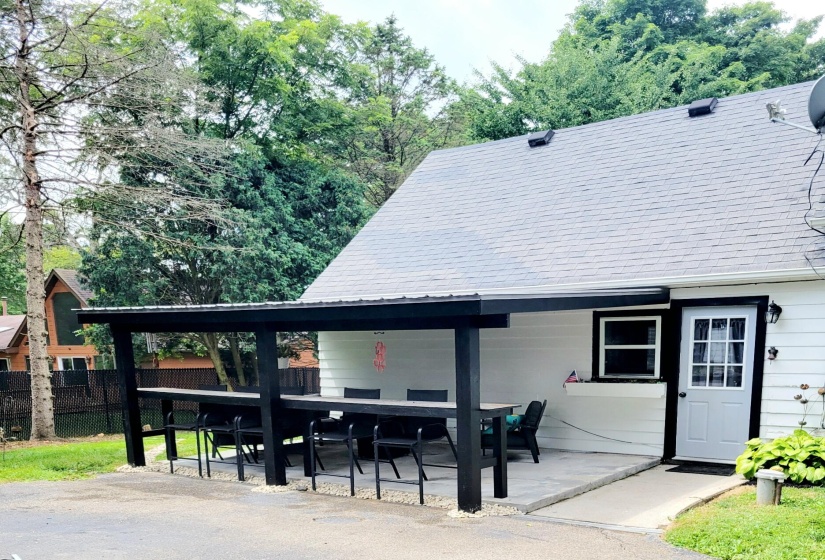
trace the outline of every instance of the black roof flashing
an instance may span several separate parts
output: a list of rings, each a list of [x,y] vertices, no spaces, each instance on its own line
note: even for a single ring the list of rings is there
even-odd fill
[[[689,117],[694,117],[712,113],[715,109],[718,103],[718,98],[714,97],[694,101],[688,108]]]
[[[555,133],[553,130],[548,130],[546,131],[536,132],[528,135],[528,143],[531,148],[539,146],[548,144]]]

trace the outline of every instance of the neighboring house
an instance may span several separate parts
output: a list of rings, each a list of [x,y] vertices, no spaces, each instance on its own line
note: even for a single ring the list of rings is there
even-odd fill
[[[99,355],[94,346],[85,344],[84,337],[75,333],[81,328],[77,321],[77,309],[87,306],[87,301],[93,294],[81,285],[75,270],[55,269],[48,274],[45,284],[46,294],[46,317],[48,337],[47,352],[53,361],[51,365],[54,371],[95,369],[95,357]],[[21,371],[29,369],[29,350],[25,315],[8,316],[8,321],[16,323],[16,328],[6,343],[3,335],[7,333],[0,332],[0,369],[7,367],[11,370]]]
[[[776,437],[799,427],[803,407],[792,398],[803,382],[817,388],[825,383],[825,283],[812,267],[825,267],[825,238],[805,225],[812,166],[802,166],[819,138],[797,129],[768,122],[765,103],[781,99],[789,120],[806,123],[809,83],[721,99],[711,114],[690,117],[685,106],[556,131],[547,144],[531,147],[526,136],[432,152],[304,294],[302,301],[327,301],[469,294],[529,296],[613,288],[664,288],[669,303],[639,308],[597,309],[511,314],[509,328],[481,330],[481,401],[525,403],[547,399],[546,416],[539,432],[540,446],[569,450],[614,452],[724,462],[734,460],[750,436]],[[424,331],[320,332],[319,341],[322,393],[337,396],[345,386],[382,388],[382,398],[404,398],[406,388],[456,389],[452,331]],[[765,314],[772,299],[783,309],[776,324],[766,324]],[[380,374],[372,362],[383,341],[385,368]],[[573,369],[588,383],[562,384]],[[775,360],[768,359],[771,346],[779,350]]]
[[[46,315],[48,335],[47,351],[52,360],[51,368],[55,371],[97,369],[99,353],[93,345],[86,345],[84,337],[75,333],[82,327],[77,320],[77,309],[89,307],[89,299],[93,297],[93,293],[81,284],[77,271],[66,269],[54,269],[48,275],[45,283],[46,293]],[[25,315],[7,315],[4,301],[3,314],[0,318],[0,370],[24,371],[29,369],[29,351]],[[143,367],[158,367],[164,369],[214,368],[209,357],[200,357],[188,352],[178,357],[170,357],[154,362],[148,361]]]

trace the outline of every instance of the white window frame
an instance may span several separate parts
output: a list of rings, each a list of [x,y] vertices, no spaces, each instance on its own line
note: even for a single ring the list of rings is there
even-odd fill
[[[79,359],[83,360],[87,367],[86,368],[88,371],[88,365],[86,362],[85,357],[81,356],[58,356],[57,359],[58,361],[59,371],[66,371],[66,368],[63,367],[63,360],[68,359],[72,360],[72,363],[75,359]],[[73,370],[76,368],[68,368]]]
[[[660,368],[661,358],[661,327],[662,319],[661,315],[642,315],[640,316],[616,316],[600,317],[599,334],[599,378],[612,379],[647,380],[657,380],[661,378],[661,372]],[[610,375],[605,373],[605,356],[606,350],[635,350],[634,349],[655,350],[654,371],[653,375],[632,374],[620,375]],[[606,322],[618,322],[619,321],[654,321],[656,330],[655,344],[637,345],[606,345],[605,340]]]
[[[6,370],[4,371],[11,371],[11,359],[6,357],[2,358],[0,358],[0,361],[2,361],[6,362]],[[3,371],[4,370],[0,370],[1,371]]]

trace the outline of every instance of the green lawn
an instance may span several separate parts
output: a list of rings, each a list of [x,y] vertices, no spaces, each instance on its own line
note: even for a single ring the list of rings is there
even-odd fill
[[[54,444],[20,448],[8,447],[4,455],[0,447],[0,483],[42,480],[54,481],[86,478],[102,473],[112,472],[118,467],[126,463],[125,445],[122,438],[114,440]],[[162,436],[144,439],[147,449],[164,443]]]
[[[755,506],[755,487],[750,486],[688,512],[678,518],[665,535],[666,540],[674,545],[690,549],[718,558],[728,560],[825,560],[825,488],[784,488],[781,506]]]

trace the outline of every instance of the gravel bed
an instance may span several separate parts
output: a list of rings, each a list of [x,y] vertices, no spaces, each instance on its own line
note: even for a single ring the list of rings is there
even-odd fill
[[[513,507],[487,504],[483,504],[481,512],[471,513],[458,511],[455,498],[441,496],[425,495],[425,506],[448,510],[447,515],[454,518],[475,518],[480,517],[522,515],[520,511]],[[269,493],[280,493],[294,491],[310,491],[310,482],[302,479],[290,479],[285,486],[265,485],[265,479],[262,475],[249,474],[243,482],[238,481],[235,473],[212,472],[212,479],[252,485],[252,492]],[[125,465],[118,468],[116,472],[153,472],[169,474],[168,462],[160,462],[155,460],[165,449],[164,444],[146,451],[147,466],[141,467],[133,467]],[[419,497],[417,493],[392,490],[383,490],[381,499],[388,502],[415,505],[419,505]],[[328,495],[350,497],[349,485],[324,482],[316,483],[317,493]],[[197,468],[175,465],[175,474],[199,479]],[[355,499],[376,500],[376,493],[374,489],[356,488]]]

